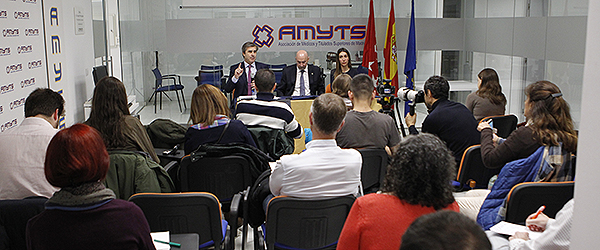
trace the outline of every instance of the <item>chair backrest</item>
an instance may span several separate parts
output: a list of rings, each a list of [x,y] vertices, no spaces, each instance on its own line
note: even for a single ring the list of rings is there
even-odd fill
[[[198,74],[199,78],[197,83],[198,85],[205,84],[210,84],[220,89],[221,87],[221,79],[223,76],[223,65],[209,66],[203,65],[202,64]]]
[[[32,197],[18,200],[0,200],[0,249],[23,250],[27,249],[26,244],[26,226],[28,221],[35,216],[44,211],[44,204],[48,199],[44,197]]]
[[[317,200],[313,199],[304,199],[278,196],[270,201],[267,209],[266,230],[266,240],[268,249],[284,248],[307,249],[322,249],[326,246],[334,250],[348,214],[355,199],[353,196],[348,196]]]
[[[281,129],[273,129],[265,127],[259,126],[255,126],[251,127],[247,127],[252,136],[257,146],[257,148],[274,159],[275,160],[279,160],[282,155],[291,154],[294,152],[295,146],[295,142],[293,138],[289,136]]]
[[[275,65],[268,65],[269,69],[270,69],[274,72],[276,80],[276,83],[279,84],[281,83],[282,74],[283,68],[284,68],[288,65],[284,64],[279,64]]]
[[[456,180],[463,186],[469,186],[471,180],[476,182],[474,188],[487,188],[488,183],[490,178],[495,175],[499,174],[501,168],[496,169],[492,169],[486,168],[482,160],[481,155],[481,145],[473,145],[468,148],[464,151],[458,171]]]
[[[92,75],[93,73],[94,84],[97,84],[99,80],[106,76],[108,76],[108,72],[107,67],[106,65],[100,65],[102,66],[97,66],[93,68]]]
[[[158,68],[154,68],[152,71],[156,79],[155,85],[157,89],[160,86],[162,86],[162,75],[159,69]]]
[[[187,233],[198,233],[201,244],[212,240],[215,244],[215,249],[219,249],[223,238],[221,212],[218,199],[213,195],[209,193],[141,193],[132,196],[129,200],[141,208],[147,220],[152,232],[167,231],[174,234]]]
[[[361,154],[362,158],[361,179],[364,194],[377,192],[382,184],[386,174],[388,163],[389,165],[389,157],[387,153],[384,149],[357,149]]]
[[[200,157],[196,158],[189,156],[182,158],[180,165],[179,175],[181,183],[181,191],[185,192],[189,191],[202,192],[210,192],[217,196],[221,202],[230,201],[233,196],[243,190],[252,185],[250,170],[250,163],[243,157],[235,155],[220,157]]]
[[[497,129],[496,133],[499,137],[506,138],[512,133],[512,131],[516,130],[518,119],[515,115],[511,114],[507,115],[495,116],[485,117],[480,120],[483,121],[488,119],[492,119],[493,123],[493,127]]]
[[[541,205],[546,206],[544,213],[553,219],[556,214],[569,200],[573,198],[574,192],[574,181],[567,181],[565,182],[525,182],[514,186],[508,195],[506,201],[507,206],[506,211],[505,221],[519,224],[523,224],[528,216],[533,213],[536,212]]]

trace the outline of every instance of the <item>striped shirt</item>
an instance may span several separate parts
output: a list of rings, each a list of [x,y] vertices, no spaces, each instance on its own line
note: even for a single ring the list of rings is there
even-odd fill
[[[258,92],[256,100],[245,100],[238,102],[236,110],[236,119],[240,120],[247,126],[261,126],[276,129],[282,129],[292,137],[297,138],[301,138],[303,130],[300,124],[296,120],[292,109],[285,103],[274,100],[274,95],[271,93],[264,93]]]

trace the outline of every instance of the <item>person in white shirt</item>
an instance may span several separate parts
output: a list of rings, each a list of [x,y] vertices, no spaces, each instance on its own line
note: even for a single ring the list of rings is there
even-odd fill
[[[270,176],[269,185],[271,193],[276,196],[281,195],[300,198],[320,198],[353,195],[358,196],[363,191],[360,186],[362,158],[359,152],[353,149],[343,149],[337,146],[335,139],[336,134],[343,125],[347,108],[342,98],[334,94],[328,93],[320,96],[314,100],[309,115],[309,119],[314,139],[306,145],[306,150],[300,154],[294,155],[284,155],[277,163]]]
[[[46,88],[38,88],[29,95],[25,102],[25,118],[19,125],[0,134],[0,170],[0,199],[20,199],[33,196],[51,197],[59,189],[49,184],[45,177],[44,164],[47,146],[52,138],[58,131],[59,120],[64,110],[64,98],[56,92]]]
[[[542,213],[537,216],[537,218],[533,219],[534,213],[527,218],[526,223],[530,230],[534,231],[543,232],[541,236],[534,240],[530,240],[527,232],[517,232],[509,238],[510,250],[527,250],[531,249],[558,250],[565,250],[569,249],[570,243],[570,236],[572,224],[572,219],[574,204],[574,199],[570,199],[557,214],[555,219],[551,219],[546,215]]]

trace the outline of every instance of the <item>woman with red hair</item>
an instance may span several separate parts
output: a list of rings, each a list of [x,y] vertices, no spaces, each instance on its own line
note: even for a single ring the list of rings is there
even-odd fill
[[[48,200],[45,206],[45,211],[28,221],[26,233],[28,249],[155,249],[151,239],[149,226],[140,208],[130,202],[116,199],[113,191],[105,187],[101,182],[105,178],[109,168],[109,157],[101,136],[94,128],[83,124],[76,124],[71,127],[58,132],[51,140],[48,147],[44,166],[46,179],[54,186],[62,188]]]

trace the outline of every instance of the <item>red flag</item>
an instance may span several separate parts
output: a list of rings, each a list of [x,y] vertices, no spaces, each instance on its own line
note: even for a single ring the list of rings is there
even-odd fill
[[[367,28],[367,32],[364,45],[363,52],[363,57],[362,66],[368,69],[368,75],[374,78],[378,78],[378,65],[376,47],[376,40],[374,19],[373,0],[370,0],[370,11]]]
[[[398,79],[397,52],[395,30],[395,21],[394,6],[394,2],[395,1],[391,0],[391,8],[390,13],[388,21],[385,44],[384,49],[384,57],[385,61],[384,68],[384,78],[392,80],[391,85],[398,89]]]

